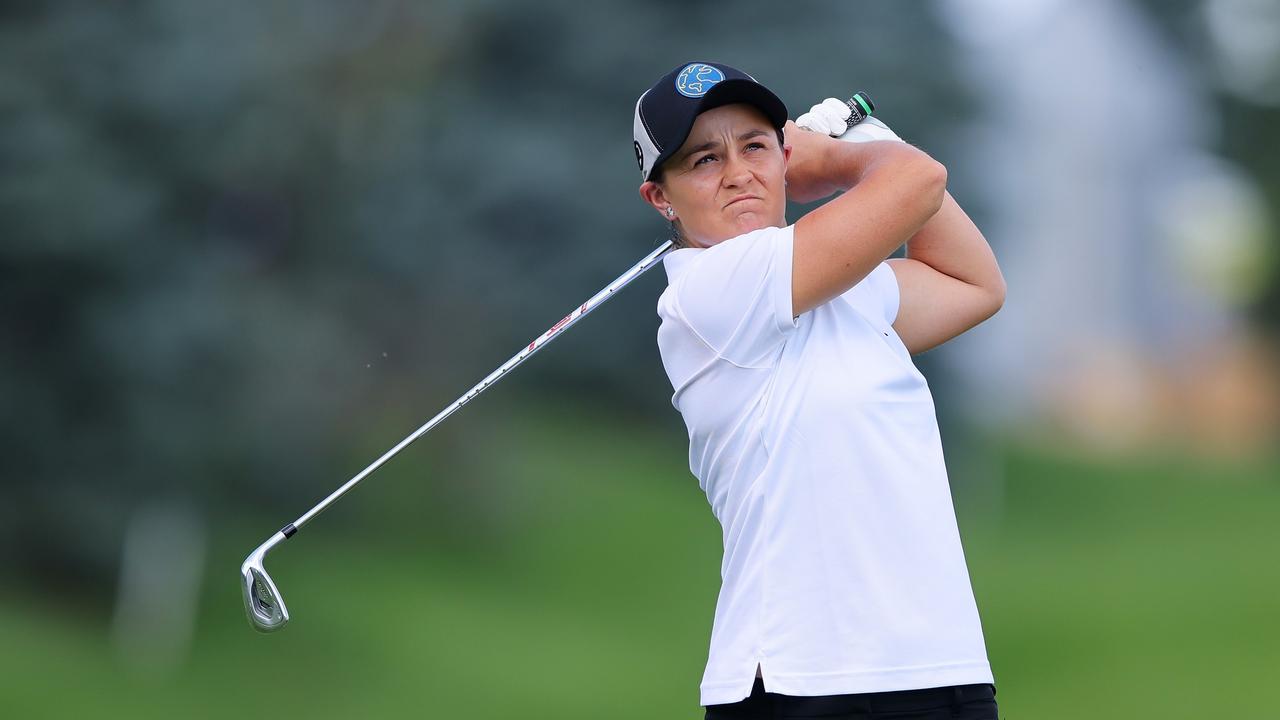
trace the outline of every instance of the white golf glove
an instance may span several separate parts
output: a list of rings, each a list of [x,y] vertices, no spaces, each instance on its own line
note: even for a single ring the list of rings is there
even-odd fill
[[[850,107],[843,101],[836,98],[827,98],[796,119],[796,125],[807,130],[823,133],[847,142],[890,141],[903,141],[887,125],[874,116],[869,116],[852,128],[847,129],[847,120],[852,114]]]

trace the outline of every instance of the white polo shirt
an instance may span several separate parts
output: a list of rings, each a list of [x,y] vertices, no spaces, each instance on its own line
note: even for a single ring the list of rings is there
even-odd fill
[[[792,227],[759,229],[706,249],[678,249],[664,258],[670,284],[660,297],[658,341],[664,366],[675,390],[672,401],[688,425],[690,465],[723,529],[722,582],[701,691],[701,705],[731,703],[748,697],[759,665],[766,691],[801,696],[874,692],[993,682],[956,524],[933,402],[927,383],[891,326],[898,308],[898,286],[892,269],[884,263],[843,295],[794,319],[791,315]]]

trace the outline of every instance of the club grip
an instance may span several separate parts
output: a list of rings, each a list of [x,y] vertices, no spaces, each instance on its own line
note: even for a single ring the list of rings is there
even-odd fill
[[[846,120],[848,130],[867,118],[874,112],[875,106],[869,95],[864,91],[858,91],[849,99],[845,101],[851,111],[850,117]]]

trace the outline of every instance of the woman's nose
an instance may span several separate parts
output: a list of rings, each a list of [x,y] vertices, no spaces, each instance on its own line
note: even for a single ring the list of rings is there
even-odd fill
[[[742,185],[749,181],[750,175],[749,169],[744,161],[733,156],[726,158],[724,169],[724,181],[726,185],[734,187]]]

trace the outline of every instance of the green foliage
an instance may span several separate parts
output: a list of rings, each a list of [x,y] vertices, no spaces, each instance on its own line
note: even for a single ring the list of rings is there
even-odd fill
[[[232,5],[184,0],[127,3],[11,3],[0,9],[0,438],[5,448],[0,507],[0,714],[29,717],[283,714],[509,716],[526,704],[534,717],[692,717],[717,584],[719,532],[682,461],[686,450],[653,340],[662,270],[654,271],[396,461],[272,563],[299,620],[281,636],[256,637],[242,620],[231,573],[251,547],[449,402],[651,248],[664,229],[638,199],[629,133],[634,98],[650,80],[684,59],[723,60],[753,72],[796,110],[841,88],[869,90],[893,127],[948,163],[964,151],[960,127],[974,99],[998,103],[955,77],[958,60],[928,3],[637,3],[615,2],[319,3],[278,0]],[[1278,658],[1264,603],[1275,596],[1275,465],[1222,478],[1200,464],[1072,465],[1037,451],[1009,456],[1004,483],[960,487],[961,519],[1005,707],[1010,717],[1065,718],[1081,694],[1112,704],[1114,717],[1257,716],[1252,693]],[[106,628],[127,520],[141,504],[169,499],[199,510],[212,532],[210,570],[191,661],[170,677],[137,676],[114,656]],[[1273,112],[1234,101],[1223,104],[1223,152],[1254,172],[1271,200],[1279,196]],[[1170,23],[1179,53],[1196,58],[1195,2],[1147,8]],[[1280,294],[1275,283],[1261,314],[1276,317]]]
[[[864,88],[921,138],[938,122],[928,107],[962,108],[962,92],[943,70],[944,36],[928,8],[799,2],[787,6],[671,3],[664,8],[621,2],[318,3],[281,0],[226,6],[193,0],[167,0],[112,7],[90,3],[22,4],[0,11],[0,215],[0,348],[0,439],[11,451],[0,487],[0,563],[41,584],[70,583],[100,596],[114,573],[111,558],[131,508],[146,499],[171,497],[206,510],[211,524],[240,509],[243,497],[285,513],[331,469],[363,425],[396,415],[410,428],[457,396],[650,250],[665,228],[639,200],[631,137],[633,102],[651,80],[687,58],[719,59],[753,71],[797,108],[843,88]],[[658,268],[521,370],[514,382],[580,398],[606,398],[652,416],[668,416],[670,389],[656,350],[656,296],[665,282]],[[801,36],[806,47],[839,48],[838,63],[795,51]],[[876,26],[860,43],[848,43],[845,33],[860,22]],[[22,558],[38,548],[53,562],[24,568]],[[902,57],[891,41],[908,37],[921,48]],[[47,533],[49,526],[95,527],[94,533]]]

